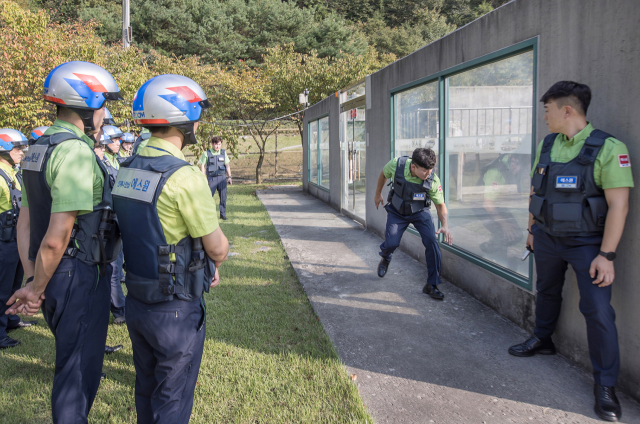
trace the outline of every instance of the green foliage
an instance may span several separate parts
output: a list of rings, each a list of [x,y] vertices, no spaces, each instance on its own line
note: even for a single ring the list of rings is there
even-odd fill
[[[439,14],[436,9],[421,9],[413,12],[412,17],[398,27],[390,27],[386,25],[381,14],[377,13],[368,21],[360,26],[362,30],[367,36],[370,45],[374,46],[379,53],[391,53],[398,57],[402,57],[435,40],[442,37],[455,29],[455,26],[447,23],[445,17]]]
[[[253,66],[260,62],[262,56],[268,48],[295,42],[297,50],[301,52],[317,50],[321,56],[337,57],[343,54],[364,54],[367,49],[366,41],[361,34],[348,29],[343,19],[332,13],[322,20],[317,20],[313,9],[299,9],[295,4],[276,0],[229,0],[225,1],[211,0],[146,0],[132,4],[131,16],[135,43],[145,50],[153,49],[178,55],[200,55],[205,62],[233,63],[243,61]]]

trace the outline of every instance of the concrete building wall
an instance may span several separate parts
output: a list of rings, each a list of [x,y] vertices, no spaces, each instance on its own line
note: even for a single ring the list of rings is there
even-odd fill
[[[555,82],[561,80],[574,80],[590,85],[593,95],[587,118],[598,128],[613,134],[627,144],[632,158],[640,158],[640,121],[637,117],[640,106],[640,56],[637,51],[640,40],[640,8],[637,0],[515,0],[371,75],[367,85],[367,130],[369,143],[367,154],[367,174],[375,177],[390,158],[391,111],[389,90],[535,37],[538,41],[536,100]],[[612,303],[616,311],[622,362],[619,386],[636,398],[640,398],[640,303],[640,291],[637,287],[640,264],[636,259],[640,249],[640,223],[634,217],[640,209],[640,192],[631,190],[630,215],[619,247]],[[532,330],[534,323],[535,290],[531,293],[451,252],[443,251],[443,276],[527,330]],[[563,294],[564,301],[560,322],[554,338],[560,351],[586,368],[591,368],[587,346],[585,321],[578,309],[579,295],[573,271],[569,269]],[[371,199],[367,205],[366,223],[369,230],[384,236],[386,212],[375,209]],[[419,238],[406,232],[401,245],[402,249],[424,262],[423,248]],[[537,120],[534,124],[539,141],[548,133],[543,117],[543,106],[536,102]],[[366,198],[374,199],[376,178],[368,178]],[[326,99],[311,109],[320,111],[331,100]],[[333,193],[333,178],[331,199],[340,193]],[[495,349],[508,349],[507,345]]]

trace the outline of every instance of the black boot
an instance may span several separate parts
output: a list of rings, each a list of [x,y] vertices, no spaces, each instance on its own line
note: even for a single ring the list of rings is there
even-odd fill
[[[423,292],[431,297],[436,300],[443,300],[444,298],[444,294],[440,291],[436,285],[426,284],[423,289]]]
[[[390,262],[391,261],[384,258],[382,258],[378,266],[378,276],[382,278],[386,275]]]
[[[603,386],[595,384],[594,388],[595,402],[594,410],[597,416],[603,420],[613,422],[618,422],[621,417],[621,407],[616,395],[614,387]]]
[[[112,347],[107,345],[105,347],[105,354],[109,355],[118,351],[122,349],[123,347],[123,345],[117,345]]]
[[[509,354],[520,357],[528,357],[536,355],[534,354],[551,355],[556,354],[555,346],[550,337],[544,339],[540,339],[534,335],[521,344],[511,346],[508,351]]]
[[[8,336],[6,336],[2,339],[0,339],[0,350],[14,347],[22,343],[18,340],[12,339],[12,338]]]

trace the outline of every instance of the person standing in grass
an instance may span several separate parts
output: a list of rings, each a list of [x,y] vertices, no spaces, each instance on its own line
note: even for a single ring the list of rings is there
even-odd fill
[[[12,294],[21,287],[24,273],[20,261],[16,237],[16,227],[21,205],[21,175],[16,168],[20,163],[24,155],[23,149],[28,143],[27,138],[20,132],[14,129],[0,129],[0,350],[17,346],[21,342],[9,336],[8,331],[21,328],[25,328],[37,324],[37,321],[22,321],[17,315],[5,315],[6,303]]]
[[[120,239],[111,212],[111,186],[108,172],[93,151],[96,136],[100,138],[107,100],[123,100],[114,78],[103,67],[87,62],[75,61],[65,63],[53,69],[44,81],[44,100],[57,105],[57,118],[51,127],[30,147],[22,165],[24,183],[22,205],[17,227],[18,249],[27,280],[25,287],[17,291],[8,302],[11,306],[7,313],[33,315],[42,307],[44,317],[55,338],[56,357],[51,399],[52,423],[86,423],[100,383],[109,318],[110,288],[111,263],[120,249]]]
[[[214,196],[217,189],[220,199],[220,218],[226,221],[226,210],[227,184],[231,185],[232,181],[230,165],[230,161],[225,150],[221,148],[222,146],[222,138],[218,136],[214,136],[211,141],[212,148],[205,151],[202,155],[198,163],[201,171],[207,178],[212,196]]]
[[[202,110],[211,106],[201,87],[191,79],[178,75],[160,75],[146,82],[138,91],[132,106],[134,119],[137,125],[145,126],[152,133],[146,144],[137,154],[122,162],[113,192],[115,209],[123,235],[124,254],[127,265],[126,284],[128,291],[126,299],[127,326],[132,343],[134,365],[136,370],[135,401],[138,423],[173,424],[188,423],[192,410],[195,389],[202,357],[206,330],[206,306],[203,293],[219,283],[217,266],[227,258],[228,241],[219,226],[215,205],[205,177],[185,160],[182,150],[186,145],[197,143],[195,135]]]

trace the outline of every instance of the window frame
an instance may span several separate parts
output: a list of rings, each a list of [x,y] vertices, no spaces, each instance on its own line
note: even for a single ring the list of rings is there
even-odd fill
[[[389,90],[391,131],[390,138],[390,156],[392,160],[395,156],[395,137],[396,133],[394,96],[421,85],[438,82],[439,128],[439,152],[438,159],[440,167],[441,181],[444,190],[445,204],[449,205],[449,186],[446,153],[446,135],[449,129],[448,90],[448,78],[461,73],[515,56],[529,51],[533,51],[533,83],[532,136],[532,161],[535,157],[537,142],[536,126],[537,120],[537,107],[538,51],[538,37],[536,36],[513,45],[416,80]],[[529,256],[529,277],[527,278],[506,268],[478,256],[462,248],[446,244],[440,235],[439,242],[441,248],[465,259],[507,280],[528,291],[533,292],[533,257]],[[418,236],[418,232],[411,227],[406,230],[412,234]],[[438,222],[438,226],[442,225]]]
[[[329,117],[329,112],[318,116],[308,122],[307,132],[308,152],[308,167],[307,182],[317,188],[330,193],[330,189],[322,185],[321,184],[321,177],[320,173],[321,165],[321,160],[320,143],[321,139],[320,128],[320,120]],[[312,181],[311,174],[311,158],[312,150],[310,142],[311,128],[313,124],[317,125],[317,140],[315,148],[315,153],[317,158],[316,173],[316,181]],[[330,117],[329,119],[329,125],[330,123]]]

